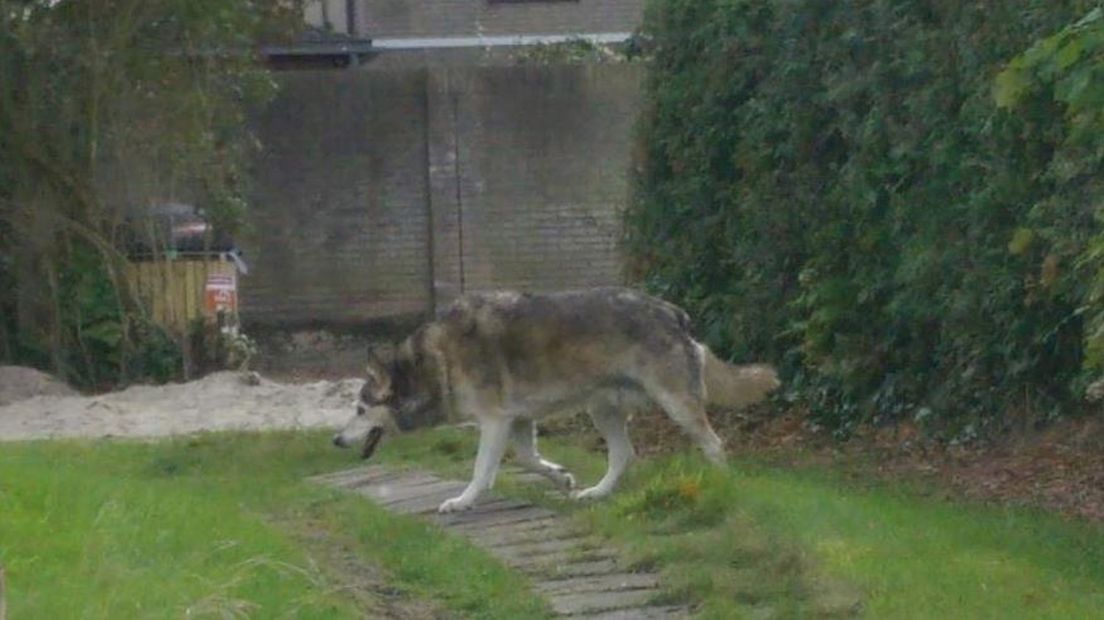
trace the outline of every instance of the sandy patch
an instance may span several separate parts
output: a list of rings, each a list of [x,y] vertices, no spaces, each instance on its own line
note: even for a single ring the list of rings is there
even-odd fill
[[[189,383],[154,386],[134,386],[122,391],[88,397],[76,395],[37,395],[0,406],[0,440],[20,440],[74,437],[156,437],[205,431],[314,428],[332,428],[344,424],[353,412],[353,404],[362,382],[356,379],[296,384],[281,384],[251,373],[219,372]]]
[[[17,366],[0,366],[0,407],[34,396],[77,396],[78,392],[63,382],[48,374],[32,368]]]

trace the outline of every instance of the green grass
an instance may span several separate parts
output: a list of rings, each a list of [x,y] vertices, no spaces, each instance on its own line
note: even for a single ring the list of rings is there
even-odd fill
[[[371,617],[384,595],[358,586],[365,581],[381,582],[379,567],[386,567],[388,583],[470,617],[493,618],[539,617],[547,613],[543,604],[529,594],[521,579],[482,552],[417,521],[394,517],[355,496],[303,483],[305,475],[356,465],[352,453],[333,450],[323,433],[215,434],[155,443],[115,442],[43,442],[4,444],[0,449],[0,560],[7,569],[9,609],[13,618],[158,618],[172,617],[347,618]]]
[[[638,564],[658,566],[664,573],[671,599],[700,602],[703,618],[767,617],[976,618],[1104,618],[1104,528],[1029,510],[980,506],[925,497],[907,485],[855,484],[839,472],[783,469],[742,462],[723,472],[709,467],[695,456],[677,456],[638,462],[614,498],[588,507],[545,498],[540,490],[502,477],[499,490],[556,505],[625,547]],[[468,476],[474,445],[474,432],[443,430],[400,438],[380,448],[380,457],[393,462],[424,464],[449,475]],[[548,455],[593,483],[604,469],[602,455],[546,439],[541,446]]]
[[[9,604],[12,618],[134,618],[195,617],[318,618],[371,617],[392,585],[470,618],[534,618],[548,614],[545,606],[529,594],[522,579],[480,551],[417,520],[395,517],[355,496],[303,483],[304,476],[355,465],[355,455],[330,448],[323,433],[214,434],[161,442],[43,442],[4,444],[0,450],[0,561],[8,570]],[[742,461],[721,472],[690,455],[639,461],[613,499],[589,506],[544,497],[543,489],[501,477],[498,490],[555,505],[623,547],[637,565],[655,566],[664,573],[668,600],[694,602],[706,618],[774,617],[969,618],[1094,618],[1104,611],[1104,529],[1027,510],[979,506],[923,497],[905,486],[859,485],[838,472],[782,469]],[[476,434],[451,429],[412,434],[386,442],[377,453],[385,462],[430,468],[458,478],[469,476]],[[604,467],[602,454],[555,440],[542,443],[549,456],[571,467],[585,483],[595,481]]]

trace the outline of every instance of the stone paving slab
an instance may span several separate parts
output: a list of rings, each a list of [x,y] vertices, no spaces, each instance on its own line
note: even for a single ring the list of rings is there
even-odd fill
[[[578,614],[572,617],[579,619],[594,620],[666,620],[690,618],[690,613],[685,607],[675,606],[645,606],[601,612]]]
[[[467,532],[468,537],[478,542],[480,546],[490,548],[513,545],[530,541],[536,538],[542,540],[555,540],[580,537],[580,533],[577,529],[563,524],[560,520],[552,518],[501,525],[490,531],[474,529]]]
[[[444,501],[461,493],[464,488],[464,484],[457,484],[447,488],[443,488],[416,498],[388,504],[387,508],[396,513],[414,515],[435,514],[440,504]]]
[[[385,479],[392,478],[396,479],[401,477],[403,473],[388,470],[378,466],[370,466],[335,472],[312,477],[310,480],[321,483],[344,488],[351,483],[358,484],[370,484]]]
[[[383,492],[373,492],[376,488],[369,487],[365,492],[382,505],[386,507],[429,497],[439,497],[443,495],[447,498],[453,496],[459,489],[463,490],[463,485],[454,482],[444,481],[434,481],[410,487],[395,487]]]
[[[690,617],[687,607],[656,604],[661,591],[657,574],[629,571],[611,549],[603,547],[600,541],[579,531],[564,516],[524,501],[485,496],[470,511],[441,515],[435,512],[441,502],[460,493],[466,485],[460,481],[445,480],[424,472],[392,470],[381,466],[369,466],[310,478],[313,482],[359,493],[392,512],[429,519],[451,533],[464,537],[499,558],[507,565],[528,575],[536,592],[545,597],[559,616],[597,620],[661,620]],[[539,475],[539,482],[551,483]],[[518,474],[531,478],[532,474]]]
[[[621,572],[626,569],[614,559],[607,558],[596,560],[579,560],[561,565],[549,567],[530,567],[524,571],[532,577],[535,584],[576,577],[599,576]]]
[[[648,605],[656,597],[657,591],[653,589],[637,589],[635,590],[614,590],[602,592],[570,593],[553,593],[548,596],[556,613],[565,616],[637,608]]]
[[[645,589],[656,589],[659,585],[658,577],[651,573],[613,573],[608,574],[544,581],[535,586],[539,591],[547,593],[565,593],[598,592],[616,590]]]
[[[577,562],[588,562],[609,559],[616,559],[615,555],[609,549],[577,548],[569,545],[557,546],[550,545],[530,553],[523,551],[515,551],[510,547],[500,547],[487,550],[491,553],[504,560],[508,564],[520,570],[530,569],[539,570],[543,567],[557,567]]]
[[[477,531],[508,524],[556,518],[556,514],[546,509],[532,506],[505,505],[501,504],[489,505],[476,504],[473,508],[465,512],[434,516],[434,521],[443,527],[461,532],[470,530]]]
[[[556,553],[584,553],[588,551],[597,551],[601,543],[596,539],[583,536],[548,540],[540,539],[530,539],[516,542],[512,544],[486,547],[493,553],[506,557],[526,557],[541,556]]]

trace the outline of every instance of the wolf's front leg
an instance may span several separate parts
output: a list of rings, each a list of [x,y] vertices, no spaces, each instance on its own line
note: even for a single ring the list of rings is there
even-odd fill
[[[537,450],[537,432],[535,423],[529,419],[518,419],[513,424],[511,436],[518,465],[527,470],[543,475],[559,485],[569,490],[573,489],[575,485],[575,479],[562,465],[544,459]]]
[[[480,439],[472,479],[467,487],[460,496],[447,500],[440,505],[438,512],[445,513],[466,510],[472,506],[480,494],[492,485],[506,447],[512,420],[499,418],[482,421],[480,428]]]

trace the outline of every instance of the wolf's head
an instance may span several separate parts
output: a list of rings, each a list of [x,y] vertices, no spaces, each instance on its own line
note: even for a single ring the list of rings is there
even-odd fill
[[[365,460],[372,455],[381,440],[388,432],[405,431],[429,425],[439,421],[437,390],[431,381],[432,373],[427,360],[417,345],[418,341],[413,337],[403,343],[398,349],[377,347],[370,350],[365,382],[359,394],[355,414],[340,432],[334,436],[333,443],[340,448],[362,445],[361,455]]]

